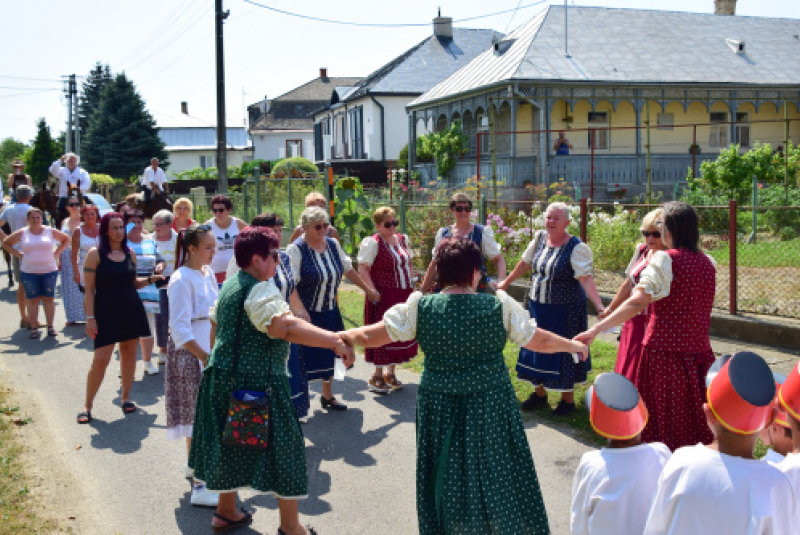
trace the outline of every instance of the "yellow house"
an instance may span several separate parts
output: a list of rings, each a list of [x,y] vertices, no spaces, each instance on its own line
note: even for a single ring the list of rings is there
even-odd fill
[[[618,184],[635,193],[642,190],[649,173],[652,183],[665,190],[685,180],[688,170],[698,173],[701,161],[716,158],[720,150],[738,142],[743,150],[767,142],[777,148],[800,138],[800,20],[629,9],[550,6],[407,106],[410,141],[431,130],[440,130],[459,120],[470,141],[468,154],[459,162],[449,180],[456,185],[477,174],[479,158],[481,177],[491,177],[492,129],[497,178],[509,184],[548,183],[563,178],[584,188],[594,184],[596,199]],[[417,163],[412,153],[410,163],[428,179],[435,178],[435,166]],[[567,142],[558,140],[562,131]]]

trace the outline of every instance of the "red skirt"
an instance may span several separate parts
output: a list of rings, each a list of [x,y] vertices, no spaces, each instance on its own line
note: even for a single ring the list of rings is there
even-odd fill
[[[637,372],[640,364],[643,347],[643,341],[646,331],[648,319],[648,315],[644,314],[639,314],[624,323],[621,331],[616,363],[614,371],[628,378],[631,382],[635,382]]]
[[[712,442],[713,436],[706,420],[702,407],[706,400],[705,377],[714,360],[714,353],[710,348],[696,353],[685,353],[668,351],[644,346],[635,384],[649,413],[649,420],[642,434],[643,442],[662,442],[673,451],[680,447]]]
[[[416,340],[406,342],[394,342],[378,348],[369,348],[365,350],[366,361],[372,363],[376,366],[384,366],[401,364],[409,361],[418,354],[418,346]],[[413,291],[393,288],[377,288],[381,295],[380,300],[376,305],[365,299],[364,318],[365,325],[373,324],[382,320],[385,312],[394,305],[405,302]]]

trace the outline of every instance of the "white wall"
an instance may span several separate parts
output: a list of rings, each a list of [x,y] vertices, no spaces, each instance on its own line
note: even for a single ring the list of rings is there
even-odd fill
[[[166,173],[169,180],[174,179],[176,173],[190,170],[200,166],[200,157],[205,156],[210,163],[207,167],[217,167],[217,159],[215,150],[182,150],[180,151],[168,151],[169,157],[170,165]],[[237,167],[242,165],[246,161],[250,161],[254,158],[252,150],[242,150],[230,151],[227,152],[227,165],[230,167]],[[144,172],[144,166],[141,171]]]
[[[314,159],[314,148],[313,131],[293,132],[253,132],[254,158],[258,159],[270,160],[286,157],[286,141],[290,139],[295,140],[302,140],[303,157],[313,161]]]

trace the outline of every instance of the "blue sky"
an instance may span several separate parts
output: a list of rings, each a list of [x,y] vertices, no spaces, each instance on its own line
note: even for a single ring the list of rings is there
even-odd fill
[[[66,74],[86,75],[97,61],[109,64],[114,72],[124,71],[134,81],[148,108],[158,119],[180,114],[180,101],[188,101],[190,114],[215,123],[214,0],[138,0],[131,2],[100,0],[31,0],[8,2],[2,31],[4,52],[0,57],[0,138],[11,136],[26,142],[34,137],[37,118],[45,117],[54,134],[63,131],[67,113],[59,81]],[[231,16],[225,25],[226,99],[228,123],[242,124],[245,104],[284,93],[318,76],[320,67],[327,67],[329,76],[365,76],[432,33],[431,22],[440,6],[443,15],[459,19],[526,6],[536,0],[436,0],[348,0],[337,2],[326,0],[253,0],[273,7],[315,17],[359,22],[423,24],[417,27],[377,28],[343,26],[286,16],[237,0],[223,1]],[[570,1],[570,5],[581,5],[704,12],[713,12],[713,0],[637,0]],[[737,15],[800,18],[800,3],[796,0],[738,0]],[[550,4],[562,5],[564,1],[545,0],[538,5],[456,26],[510,31]]]

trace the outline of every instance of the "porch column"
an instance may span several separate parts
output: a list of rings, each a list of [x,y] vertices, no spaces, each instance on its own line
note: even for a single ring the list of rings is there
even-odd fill
[[[517,132],[517,115],[519,106],[518,101],[515,99],[510,101],[510,132]],[[516,144],[517,137],[516,134],[510,134],[511,137],[509,146],[510,150],[510,157],[514,159],[517,155]]]
[[[635,123],[637,127],[636,132],[636,141],[635,152],[637,156],[641,156],[641,147],[642,143],[641,128],[642,124],[641,109],[641,103],[638,99],[633,102],[635,113]]]
[[[549,184],[549,160],[550,156],[549,149],[551,145],[550,137],[551,121],[551,104],[549,98],[545,97],[545,106],[539,108],[539,127],[540,133],[539,138],[539,153],[540,175],[540,184]],[[540,131],[545,131],[544,136]]]
[[[739,142],[736,129],[736,117],[738,106],[738,102],[735,100],[728,100],[727,102],[730,112],[730,144],[737,143]]]
[[[409,138],[408,143],[408,168],[409,174],[416,164],[416,128],[417,122],[416,115],[416,111],[412,111],[409,115],[409,125],[408,134]]]

